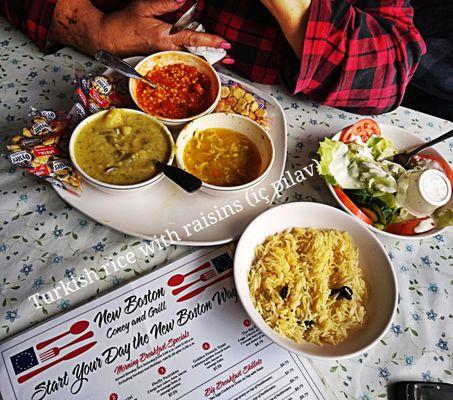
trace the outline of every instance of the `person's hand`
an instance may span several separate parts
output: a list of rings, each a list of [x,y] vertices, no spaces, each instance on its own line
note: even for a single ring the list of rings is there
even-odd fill
[[[184,30],[173,35],[169,35],[171,25],[156,18],[158,16],[175,11],[183,5],[185,0],[135,0],[120,11],[104,14],[88,0],[58,0],[55,6],[48,37],[50,41],[71,46],[85,53],[92,55],[101,48],[120,56],[139,55],[145,55],[156,51],[181,49],[185,46],[206,46],[227,49],[231,48],[230,44],[219,36],[211,34]],[[226,64],[233,64],[233,60],[227,56],[222,61]]]
[[[136,0],[120,11],[106,14],[101,19],[97,38],[98,46],[120,56],[126,56],[134,54],[147,54],[154,51],[171,50],[179,50],[186,46],[207,46],[229,50],[231,46],[220,36],[188,30],[184,30],[169,36],[171,25],[154,17],[163,15],[177,10],[184,4],[184,0]]]
[[[262,4],[270,11],[279,24],[284,34],[297,56],[301,59],[303,44],[304,42],[311,0],[261,0]]]

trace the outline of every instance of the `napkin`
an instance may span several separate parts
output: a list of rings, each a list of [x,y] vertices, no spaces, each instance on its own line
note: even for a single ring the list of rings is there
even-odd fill
[[[186,45],[186,49],[191,53],[203,57],[208,63],[212,65],[216,63],[222,59],[226,56],[226,52],[224,49],[204,46],[194,47],[187,47]],[[200,32],[206,32],[204,28],[200,23],[193,31]]]

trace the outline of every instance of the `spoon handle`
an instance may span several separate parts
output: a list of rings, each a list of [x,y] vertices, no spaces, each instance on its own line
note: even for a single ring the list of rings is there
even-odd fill
[[[120,58],[112,54],[105,50],[99,50],[94,57],[97,61],[121,74],[130,78],[138,79],[144,81],[151,86],[155,88],[155,85],[148,81],[132,66]]]
[[[155,164],[157,168],[163,172],[166,176],[186,191],[190,193],[196,191],[201,187],[202,183],[200,179],[180,168],[168,165],[158,161]]]
[[[168,35],[172,35],[177,33],[185,29],[194,29],[196,28],[192,26],[197,11],[198,5],[198,0],[176,21],[176,22],[171,28]]]
[[[67,331],[62,333],[54,337],[39,343],[38,343],[37,347],[36,345],[37,350],[41,350],[55,341],[69,334],[70,332],[70,330]]]
[[[452,137],[453,135],[453,130],[448,131],[450,132],[445,133],[434,139],[428,142],[427,142],[413,150],[407,153],[407,155],[412,157],[414,155],[418,153],[424,149],[432,146],[438,143],[448,139]]]

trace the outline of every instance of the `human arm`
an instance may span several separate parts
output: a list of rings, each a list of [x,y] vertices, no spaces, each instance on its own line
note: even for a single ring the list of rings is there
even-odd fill
[[[53,42],[71,46],[91,55],[99,49],[103,48],[121,56],[126,56],[136,54],[148,54],[153,51],[181,49],[183,45],[196,46],[205,45],[228,48],[228,44],[220,36],[184,30],[170,37],[169,32],[171,25],[155,17],[177,10],[183,5],[185,1],[171,0],[136,0],[120,10],[108,13],[104,13],[94,6],[91,1],[87,0],[74,1],[70,0],[40,0],[36,1],[18,0],[3,0],[3,8],[8,18],[11,9],[23,9],[22,14],[16,13],[16,18],[9,18],[15,25],[26,32],[33,39],[33,32],[30,28],[37,24],[27,22],[31,15],[42,15],[45,7],[47,19],[41,21],[36,30],[39,34],[39,40],[33,41],[44,49],[48,42]],[[17,6],[16,1],[22,5]]]
[[[345,0],[311,0],[305,36],[300,50],[301,54],[300,62],[295,63],[297,67],[293,87],[294,93],[302,93],[323,104],[363,114],[378,114],[392,110],[400,104],[406,87],[415,71],[421,57],[426,52],[423,40],[413,24],[413,11],[409,0],[359,0],[352,2]]]
[[[300,60],[302,55],[303,44],[305,37],[309,14],[309,11],[311,0],[261,0],[263,4],[271,13],[277,21],[283,33],[298,59]]]

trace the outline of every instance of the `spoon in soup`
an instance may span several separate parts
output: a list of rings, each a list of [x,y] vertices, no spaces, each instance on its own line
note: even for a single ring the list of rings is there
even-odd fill
[[[167,177],[179,186],[189,193],[191,193],[197,190],[202,186],[202,182],[199,178],[180,168],[166,164],[156,160],[154,160],[154,164],[158,170],[164,173],[166,177]]]
[[[105,66],[108,67],[126,77],[136,79],[141,81],[148,85],[154,89],[157,87],[157,84],[151,81],[141,74],[131,65],[120,58],[112,54],[105,50],[100,50],[95,54],[94,58],[99,62]]]
[[[191,193],[197,190],[202,186],[202,182],[199,178],[180,168],[163,163],[157,160],[153,160],[154,166],[166,176],[175,183],[189,193]],[[110,173],[117,169],[120,166],[112,165],[105,168],[104,173]]]

